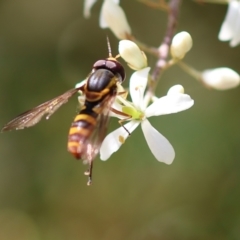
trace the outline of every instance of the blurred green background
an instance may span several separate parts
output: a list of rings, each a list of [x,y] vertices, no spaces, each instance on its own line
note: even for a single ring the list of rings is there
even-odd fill
[[[90,188],[85,185],[87,180],[83,173],[87,168],[80,161],[76,161],[66,150],[67,138],[69,127],[77,111],[77,101],[75,96],[47,121],[43,121],[33,128],[0,134],[0,240],[7,240],[120,240],[124,239],[153,240],[182,240],[199,239],[210,240],[240,239],[240,126],[240,88],[221,92],[206,89],[176,66],[164,73],[156,93],[162,97],[173,84],[182,84],[187,92],[195,101],[194,107],[184,112],[150,119],[151,123],[172,143],[176,152],[176,158],[171,166],[157,162],[147,147],[140,128],[135,131],[123,147],[106,162],[96,159],[94,169],[93,184]],[[79,0],[0,0],[0,122],[2,126],[18,114],[63,93],[85,78],[96,60],[107,57],[106,34],[110,39],[113,53],[117,54],[118,41],[109,30],[101,30],[98,25],[98,20],[101,0],[92,9],[92,17],[88,20],[83,18],[83,2]],[[219,42],[217,36],[227,9],[226,5],[197,4],[192,1],[183,1],[178,31],[187,30],[192,36],[194,44],[185,61],[200,70],[224,66],[228,66],[240,73],[240,47],[230,48],[228,43]],[[148,8],[139,2],[123,0],[121,4],[125,11],[134,34],[141,41],[152,46],[158,46],[163,38],[166,27],[166,13]],[[110,123],[110,130],[119,126],[115,120]],[[149,55],[149,65],[154,67],[155,59]],[[127,70],[129,77],[132,70]]]

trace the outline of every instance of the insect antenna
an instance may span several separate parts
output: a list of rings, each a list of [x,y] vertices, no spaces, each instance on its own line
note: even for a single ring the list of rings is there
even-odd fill
[[[110,42],[108,36],[107,37],[107,44],[109,56],[109,58],[112,58],[112,54]]]
[[[107,43],[109,56],[108,59],[115,59],[115,60],[120,57],[120,54],[119,54],[114,57],[112,55],[111,47],[110,42],[108,36],[107,37]]]

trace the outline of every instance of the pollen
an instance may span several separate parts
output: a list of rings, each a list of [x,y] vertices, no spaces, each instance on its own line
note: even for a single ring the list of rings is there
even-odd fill
[[[119,142],[123,144],[125,141],[124,137],[121,135],[119,135],[119,139],[118,137]]]
[[[144,113],[140,113],[139,118],[139,120],[143,120],[145,117]]]
[[[136,92],[137,91],[142,88],[144,87],[141,85],[137,86],[135,88]]]

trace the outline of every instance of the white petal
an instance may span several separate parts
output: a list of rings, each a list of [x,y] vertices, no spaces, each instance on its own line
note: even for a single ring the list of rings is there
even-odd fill
[[[107,160],[112,154],[118,150],[127,138],[128,136],[129,138],[129,133],[122,127],[119,128],[107,135],[102,144],[100,150],[100,159],[103,160]],[[131,133],[133,132],[140,123],[139,121],[132,121],[124,125],[127,130]]]
[[[144,92],[146,88],[148,80],[148,74],[150,70],[150,68],[148,67],[141,70],[139,70],[133,73],[130,79],[130,84],[129,89],[132,101],[136,108],[137,108],[140,110],[144,111],[143,107],[143,98]]]
[[[237,46],[240,42],[240,2],[238,2],[238,5],[237,16],[235,20],[236,24],[235,22],[236,26],[235,24],[235,33],[231,41],[230,42],[230,46],[233,47]]]
[[[142,122],[141,127],[146,140],[149,147],[152,153],[158,161],[163,162],[167,164],[171,164],[173,161],[175,157],[175,152],[172,146],[166,138],[162,135],[154,128],[153,127],[147,119],[143,121]]]
[[[108,23],[105,19],[105,14],[106,16],[108,11],[109,12],[114,11],[111,9],[113,9],[117,6],[115,5],[119,5],[119,1],[117,0],[105,0],[103,4],[101,9],[99,23],[100,23],[100,27],[103,28],[107,28],[109,27]]]
[[[84,80],[80,82],[75,85],[75,88],[79,88],[86,84],[87,80],[86,78],[85,80]]]
[[[90,11],[92,7],[95,3],[97,0],[85,0],[84,3],[84,17],[89,18],[91,14]]]
[[[121,0],[112,0],[114,3],[119,5],[120,1]]]
[[[100,15],[100,27],[103,28],[110,28],[117,38],[121,39],[125,39],[126,38],[126,34],[131,34],[131,29],[127,21],[126,15],[125,14],[122,8],[118,5],[118,1],[112,0],[105,0],[102,6],[101,12]]]
[[[116,113],[115,114],[114,110],[121,112],[122,112],[122,109],[123,105],[118,102],[117,99],[116,99],[114,103],[113,103],[111,107],[113,110],[113,111],[110,111],[110,115],[111,117],[115,117],[120,119],[124,119],[127,117],[120,114]]]
[[[240,77],[238,73],[231,69],[229,68],[223,67],[221,68],[209,69],[202,72],[202,81],[207,85],[217,90],[225,90],[236,87],[240,84]]]
[[[128,63],[129,67],[135,70],[139,70],[147,67],[147,60],[146,56],[135,43],[129,40],[121,40],[119,43],[119,52],[121,57]]]
[[[194,102],[189,95],[185,94],[177,93],[173,94],[171,94],[160,98],[152,103],[146,110],[145,113],[146,117],[156,116],[168,114],[175,113],[185,110],[191,107],[194,103]]]
[[[227,41],[233,39],[235,36],[239,36],[240,32],[239,26],[240,16],[239,7],[240,9],[240,2],[235,0],[231,0],[229,3],[228,8],[228,10],[225,18],[220,30],[218,38],[222,41]],[[232,44],[232,47],[235,43],[235,40]]]

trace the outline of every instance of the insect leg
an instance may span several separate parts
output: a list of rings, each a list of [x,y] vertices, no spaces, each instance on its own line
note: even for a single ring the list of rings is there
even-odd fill
[[[123,122],[125,122],[131,119],[132,117],[132,116],[123,112],[117,110],[113,108],[111,108],[111,111],[117,114],[125,117],[125,118],[118,121],[120,125],[124,128],[129,135],[130,136],[131,134],[128,130],[123,124]]]
[[[123,99],[126,99],[128,95],[128,91],[124,90],[125,91],[118,91],[117,94],[118,96],[122,96]]]
[[[89,167],[87,171],[86,170],[84,174],[88,176],[88,180],[87,185],[90,186],[92,182],[92,176],[93,162],[92,160],[89,160]]]

